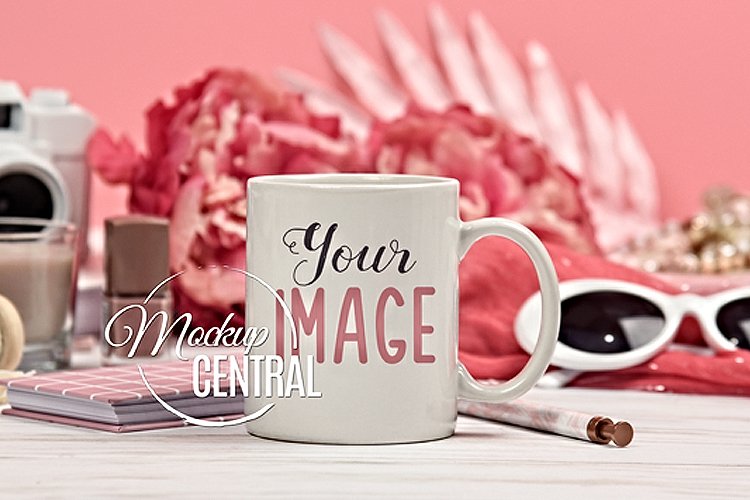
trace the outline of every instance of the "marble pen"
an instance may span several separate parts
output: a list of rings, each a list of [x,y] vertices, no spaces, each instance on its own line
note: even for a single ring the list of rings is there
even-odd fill
[[[627,422],[614,422],[610,418],[582,413],[520,400],[507,403],[480,403],[458,400],[458,413],[470,416],[547,432],[578,439],[585,440],[600,444],[614,443],[617,447],[625,447],[631,442],[634,434],[633,427]]]

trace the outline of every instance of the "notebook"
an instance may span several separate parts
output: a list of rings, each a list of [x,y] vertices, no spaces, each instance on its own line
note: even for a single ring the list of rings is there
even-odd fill
[[[11,408],[3,410],[4,414],[115,432],[124,432],[182,426],[184,422],[161,406],[153,397],[145,386],[136,365],[53,372],[6,381]],[[243,411],[244,401],[241,396],[216,398],[212,397],[199,398],[194,395],[192,384],[192,363],[181,361],[166,362],[141,365],[151,386],[158,395],[176,409],[198,418],[220,420],[239,418]],[[229,381],[221,380],[222,389],[227,389]]]

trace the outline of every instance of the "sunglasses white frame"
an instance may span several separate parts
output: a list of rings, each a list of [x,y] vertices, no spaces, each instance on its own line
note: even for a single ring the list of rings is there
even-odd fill
[[[737,350],[737,346],[722,335],[717,326],[716,317],[721,307],[737,299],[750,297],[750,287],[735,288],[707,296],[688,294],[670,295],[648,287],[624,281],[600,279],[567,280],[559,285],[561,302],[574,296],[597,292],[622,292],[648,300],[661,310],[665,318],[665,323],[660,333],[648,343],[630,351],[619,353],[591,353],[572,348],[558,341],[551,362],[555,366],[572,370],[597,371],[622,369],[642,364],[669,346],[673,340],[684,317],[689,314],[695,316],[700,323],[703,336],[708,345],[716,351],[720,352]],[[516,317],[514,328],[516,339],[524,350],[530,353],[534,350],[541,314],[541,303],[538,291],[526,300]]]

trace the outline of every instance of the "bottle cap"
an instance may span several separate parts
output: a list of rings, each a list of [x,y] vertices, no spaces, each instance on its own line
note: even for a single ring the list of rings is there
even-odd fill
[[[158,284],[169,276],[169,255],[168,220],[160,217],[137,215],[112,217],[105,221],[105,293],[109,296],[141,296],[149,294]],[[168,287],[163,287],[154,295],[161,296],[167,294]]]

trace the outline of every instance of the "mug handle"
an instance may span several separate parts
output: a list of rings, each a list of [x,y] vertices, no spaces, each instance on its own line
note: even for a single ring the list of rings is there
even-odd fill
[[[530,258],[535,268],[540,285],[541,297],[541,320],[539,338],[531,357],[520,373],[498,386],[479,383],[459,361],[458,372],[459,377],[458,392],[459,398],[480,402],[504,402],[519,397],[531,389],[544,373],[550,363],[558,337],[560,318],[560,298],[557,275],[550,257],[540,240],[528,229],[520,224],[506,219],[496,218],[486,218],[461,224],[458,251],[461,260],[473,244],[481,238],[492,235],[504,237],[519,245]]]

